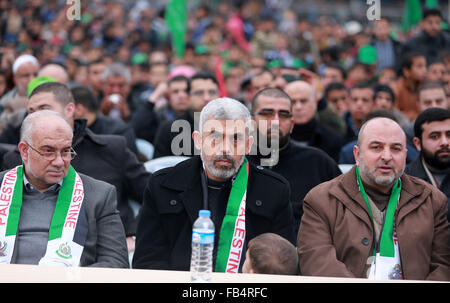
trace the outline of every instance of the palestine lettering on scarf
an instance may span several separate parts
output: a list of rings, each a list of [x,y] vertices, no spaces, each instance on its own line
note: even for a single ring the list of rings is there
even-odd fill
[[[228,260],[227,268],[226,273],[238,273],[239,264],[241,259],[242,249],[245,238],[245,199],[243,204],[242,202],[239,212],[239,215],[237,219],[235,224],[235,228],[231,245],[230,252],[230,256]]]
[[[79,212],[80,211],[81,203],[83,200],[84,195],[83,186],[82,182],[80,178],[76,178],[76,180],[73,193],[71,202],[66,220],[64,227],[68,227],[74,229],[75,229]]]
[[[0,225],[5,225],[7,222],[7,220],[3,221],[3,217],[7,217],[7,215],[6,210],[9,208],[14,190],[14,187],[17,177],[16,173],[15,175],[15,170],[11,170],[13,171],[7,173],[4,177],[2,189],[0,195],[0,199],[1,203],[0,207]]]

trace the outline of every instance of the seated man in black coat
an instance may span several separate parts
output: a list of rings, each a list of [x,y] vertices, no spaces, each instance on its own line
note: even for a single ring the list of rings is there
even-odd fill
[[[413,141],[420,154],[415,160],[406,166],[405,172],[410,175],[420,178],[437,187],[448,197],[450,207],[450,111],[445,109],[437,108],[429,108],[419,114],[414,123],[414,130],[415,136]],[[450,209],[447,214],[447,218],[450,223]]]
[[[143,198],[143,194],[149,174],[137,159],[135,154],[128,149],[124,137],[115,135],[99,135],[86,128],[86,119],[74,119],[75,106],[72,94],[65,84],[51,82],[42,84],[35,88],[26,103],[27,112],[31,113],[40,110],[46,109],[55,111],[65,116],[74,131],[72,146],[78,156],[70,163],[77,171],[99,180],[112,184],[116,187],[117,195],[117,205],[127,238],[128,250],[134,250],[134,241],[132,237],[135,233],[136,225],[134,214],[129,204],[128,199],[141,203]],[[8,169],[21,164],[21,158],[17,149],[5,154],[3,161],[3,169]]]
[[[193,136],[195,146],[200,152],[200,157],[196,156],[184,161],[173,167],[160,170],[151,177],[146,188],[136,236],[136,249],[133,260],[133,268],[177,270],[187,271],[190,267],[191,251],[192,227],[201,209],[209,209],[215,226],[215,237],[213,255],[213,267],[215,271],[236,273],[241,272],[249,240],[263,233],[271,232],[279,235],[294,243],[293,218],[289,200],[290,192],[289,183],[281,176],[261,167],[256,167],[248,162],[245,156],[250,150],[253,140],[250,134],[251,119],[249,111],[242,103],[230,98],[220,98],[212,101],[205,106],[200,114],[199,131],[194,131]],[[230,253],[221,253],[228,249]]]
[[[291,199],[295,221],[294,229],[295,235],[298,230],[302,214],[302,201],[310,189],[323,182],[331,180],[342,173],[334,160],[321,150],[313,147],[303,146],[294,141],[290,137],[294,124],[292,113],[292,101],[288,95],[283,91],[277,88],[266,88],[257,93],[252,102],[252,114],[258,130],[258,134],[257,151],[251,153],[249,160],[257,165],[267,166],[262,160],[267,160],[268,168],[284,177],[289,181],[291,189]],[[278,162],[269,164],[269,159],[267,159],[265,150],[269,151],[278,148],[271,146],[274,139],[275,146],[279,146],[278,155],[277,159],[271,155]]]
[[[318,101],[315,98],[315,94],[314,89],[311,85],[304,81],[295,81],[286,85],[285,91],[292,101],[292,106],[291,111],[293,115],[294,126],[291,134],[291,138],[305,145],[315,147],[324,151],[337,162],[338,161],[343,139],[339,134],[321,122],[316,117]]]

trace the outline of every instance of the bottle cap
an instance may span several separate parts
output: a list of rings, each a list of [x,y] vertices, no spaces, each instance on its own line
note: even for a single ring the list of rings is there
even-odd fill
[[[210,217],[211,213],[210,210],[200,210],[199,212],[199,216],[206,217]]]

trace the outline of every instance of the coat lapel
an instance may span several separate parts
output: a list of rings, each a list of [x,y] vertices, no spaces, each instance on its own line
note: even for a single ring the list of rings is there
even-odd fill
[[[203,199],[200,174],[201,172],[201,158],[197,156],[182,162],[173,168],[163,181],[161,185],[173,190],[179,191],[179,200],[183,204],[192,224],[198,217],[198,211],[203,208]]]
[[[343,175],[337,187],[331,187],[330,194],[334,196],[348,209],[363,221],[371,229],[373,228],[373,224],[366,204],[361,194],[357,183],[356,172],[356,165],[350,171]]]
[[[419,207],[426,199],[422,197],[429,197],[431,190],[424,185],[416,181],[408,175],[404,174],[401,178],[402,184],[402,191],[401,191],[399,204],[396,224],[398,225],[405,216]]]
[[[183,204],[190,219],[192,224],[193,224],[198,217],[198,211],[203,209],[203,199],[200,176],[196,182],[191,183],[192,187],[187,188],[187,189],[179,194],[180,199]]]

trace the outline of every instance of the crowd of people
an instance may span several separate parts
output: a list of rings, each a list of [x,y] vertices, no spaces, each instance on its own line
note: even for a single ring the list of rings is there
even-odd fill
[[[415,279],[450,280],[450,38],[440,9],[425,8],[419,25],[407,33],[397,33],[387,17],[365,24],[351,20],[343,24],[323,16],[312,22],[289,8],[271,13],[272,1],[222,1],[190,7],[184,53],[181,57],[172,49],[172,35],[164,19],[165,1],[81,1],[81,17],[74,20],[67,17],[67,4],[60,1],[27,0],[18,3],[0,0],[0,140],[1,188],[0,235],[0,262],[48,265],[124,267],[151,269],[189,270],[192,225],[201,209],[210,209],[216,232],[213,256],[216,271],[352,277],[383,279]],[[167,156],[189,157],[177,165],[154,172],[147,171],[145,162]],[[131,206],[134,201],[141,205],[137,215]]]

